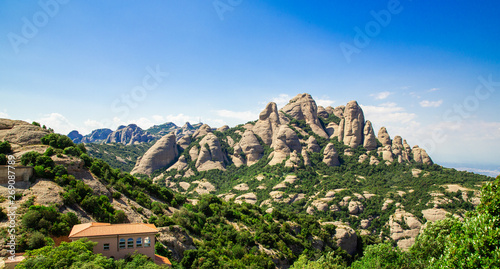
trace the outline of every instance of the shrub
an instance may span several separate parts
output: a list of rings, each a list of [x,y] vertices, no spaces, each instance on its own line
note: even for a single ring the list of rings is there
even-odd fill
[[[0,165],[6,165],[7,163],[7,158],[5,154],[0,154]]]
[[[0,142],[0,153],[7,154],[12,153],[12,149],[10,143],[7,141],[2,141],[4,142]]]
[[[41,140],[42,144],[49,145],[55,148],[64,149],[68,147],[74,147],[75,145],[72,140],[68,137],[63,135],[52,133],[48,134],[41,138]]]

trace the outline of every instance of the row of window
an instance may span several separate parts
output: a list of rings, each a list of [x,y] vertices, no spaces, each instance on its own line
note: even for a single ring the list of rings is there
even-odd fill
[[[119,240],[119,249],[132,248],[134,248],[134,240],[133,238],[129,238],[126,240],[122,238],[122,239]],[[144,242],[143,244],[143,240],[140,236],[136,241],[136,247],[149,247],[151,246],[150,237],[146,237],[144,238]],[[103,249],[105,250],[109,250],[110,246],[110,244],[109,243],[105,243]]]

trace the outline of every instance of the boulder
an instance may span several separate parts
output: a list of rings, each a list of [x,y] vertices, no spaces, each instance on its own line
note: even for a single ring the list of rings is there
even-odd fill
[[[344,112],[344,136],[343,140],[344,144],[350,146],[351,148],[355,148],[363,143],[364,120],[364,116],[363,112],[361,108],[356,101],[350,101],[346,106]]]
[[[336,107],[333,109],[333,114],[338,117],[338,118],[343,119],[344,117],[345,106],[343,105]]]
[[[176,141],[176,137],[174,133],[171,133],[164,136],[159,140],[144,154],[140,160],[138,160],[134,168],[131,172],[131,174],[141,174],[150,175],[156,170],[166,166],[172,163],[177,158],[179,154],[177,148]]]
[[[290,158],[285,162],[285,167],[298,167],[300,162],[300,159],[298,155],[297,151],[294,151],[290,154]]]
[[[317,106],[311,95],[305,93],[303,94],[299,94],[290,100],[290,101],[286,106],[282,108],[282,111],[297,120],[304,120],[311,128],[313,132],[322,137],[328,138],[327,134],[323,129],[318,118],[317,111]]]
[[[336,227],[336,232],[334,238],[336,241],[337,245],[351,255],[352,255],[356,252],[357,246],[357,236],[356,232],[352,228],[347,225],[340,225],[336,224],[337,228]]]
[[[323,162],[329,166],[339,166],[340,164],[338,157],[338,153],[335,148],[333,143],[328,143],[324,150],[324,155]]]
[[[326,127],[325,130],[331,139],[332,137],[333,139],[333,135],[334,135],[336,130],[338,130],[339,126],[339,125],[334,122],[330,122]]]
[[[345,120],[342,118],[337,129],[335,129],[334,134],[329,138],[337,137],[339,142],[342,142],[344,138],[344,134]]]

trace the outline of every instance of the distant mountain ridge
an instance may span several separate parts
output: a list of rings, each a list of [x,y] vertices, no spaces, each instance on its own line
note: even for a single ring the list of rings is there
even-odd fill
[[[131,145],[139,143],[147,143],[159,139],[164,135],[173,132],[175,133],[177,140],[187,135],[194,133],[202,124],[202,123],[191,125],[188,121],[184,126],[180,127],[171,122],[166,122],[168,123],[153,126],[146,130],[144,130],[135,124],[123,125],[119,126],[116,131],[106,128],[93,130],[90,134],[82,135],[76,130],[70,132],[68,136],[75,143],[120,143],[126,145]]]

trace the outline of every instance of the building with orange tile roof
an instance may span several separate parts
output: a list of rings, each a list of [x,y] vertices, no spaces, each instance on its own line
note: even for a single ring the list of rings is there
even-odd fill
[[[74,241],[83,238],[88,238],[89,240],[98,243],[94,247],[93,252],[103,254],[104,256],[116,259],[122,259],[136,251],[147,256],[156,262],[159,258],[165,264],[171,265],[167,258],[160,256],[156,258],[154,246],[156,242],[155,237],[158,231],[154,224],[135,223],[127,224],[93,223],[86,223],[73,226],[68,239]]]

